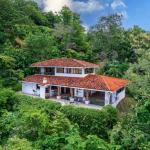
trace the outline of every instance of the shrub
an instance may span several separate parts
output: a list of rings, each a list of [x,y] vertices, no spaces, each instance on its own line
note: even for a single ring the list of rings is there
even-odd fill
[[[117,146],[115,145],[110,144],[101,139],[96,136],[92,135],[89,135],[87,138],[86,142],[85,140],[85,150],[116,150],[117,148]],[[119,150],[119,147],[118,148]]]
[[[102,138],[108,139],[108,131],[113,128],[117,121],[117,110],[114,108],[110,106],[107,106],[102,109],[103,110],[98,110],[83,108],[71,106],[63,106],[61,110],[73,123],[77,123],[79,125],[81,133],[84,135],[90,134],[94,134]]]
[[[2,112],[2,110],[7,109],[5,110],[12,111],[13,109],[13,105],[14,107],[15,102],[13,98],[14,92],[10,89],[0,89],[0,108],[1,108],[0,112]]]
[[[19,108],[25,106],[23,105],[28,105],[42,110],[47,114],[50,116],[52,116],[53,112],[54,114],[56,110],[60,110],[61,106],[61,104],[57,102],[52,101],[44,100],[40,98],[35,98],[28,96],[27,96],[20,94],[15,94],[15,96],[14,97],[17,103],[16,105],[16,109],[21,109]]]
[[[4,147],[4,149],[11,150],[35,150],[32,146],[32,144],[28,141],[25,139],[21,139],[17,137],[12,137],[11,139],[10,137],[7,143],[6,147]]]

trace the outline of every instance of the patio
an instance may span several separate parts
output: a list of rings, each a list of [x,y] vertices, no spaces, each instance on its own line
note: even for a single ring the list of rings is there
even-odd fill
[[[61,99],[57,99],[53,97],[52,98],[44,99],[42,100],[51,101],[62,103],[61,104],[62,106],[67,105],[73,105],[74,106],[87,108],[92,109],[102,109],[102,106],[95,105],[91,104],[85,104],[82,102],[76,102],[78,101],[70,102],[69,100]],[[19,92],[18,93],[29,96],[36,98],[39,98],[39,96],[22,93],[21,91]]]
[[[54,98],[50,99],[45,99],[48,100],[53,101],[61,103],[62,106],[67,105],[73,105],[74,106],[87,108],[92,109],[102,109],[102,106],[95,105],[91,104],[85,104],[81,102],[73,102],[73,103],[67,100],[63,99],[57,99]]]
[[[48,86],[46,89],[45,93],[46,95],[46,99],[54,99],[54,100],[62,102],[66,104],[70,104],[70,103],[78,105],[79,104],[85,105],[90,105],[94,106],[101,107],[105,105],[105,92],[99,91],[90,90],[86,89],[78,89],[66,87],[52,86]]]

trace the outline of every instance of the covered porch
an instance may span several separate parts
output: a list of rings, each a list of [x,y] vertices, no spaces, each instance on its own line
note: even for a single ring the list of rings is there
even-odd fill
[[[107,104],[107,92],[105,91],[98,91],[89,89],[73,88],[61,86],[47,86],[45,87],[40,87],[40,97],[47,99],[53,99],[68,103],[73,103],[78,104],[78,103],[82,104],[91,105],[103,106]]]

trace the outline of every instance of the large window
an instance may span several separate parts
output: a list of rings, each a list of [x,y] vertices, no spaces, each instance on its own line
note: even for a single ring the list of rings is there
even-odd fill
[[[45,74],[48,75],[54,75],[55,73],[55,68],[45,68]]]
[[[67,74],[71,74],[72,70],[71,68],[66,68],[66,72]]]
[[[82,69],[78,68],[66,68],[66,73],[69,74],[82,74]]]
[[[57,73],[64,73],[64,68],[57,68]]]
[[[94,68],[86,68],[85,70],[85,74],[95,73],[94,72]]]
[[[77,68],[73,68],[72,71],[73,74],[82,74],[82,69]]]

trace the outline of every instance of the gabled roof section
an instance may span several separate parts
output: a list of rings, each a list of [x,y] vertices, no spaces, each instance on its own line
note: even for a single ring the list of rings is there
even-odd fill
[[[87,75],[87,76],[83,78],[75,77],[65,77],[57,76],[39,75],[33,75],[25,78],[24,81],[37,83],[38,84],[43,86],[48,85],[57,85],[62,86],[73,87],[89,89],[97,90],[110,91],[114,92],[123,87],[125,87],[128,82],[128,80],[121,79],[117,78],[110,77],[98,75]],[[44,82],[43,84],[43,79],[47,81],[46,83]]]
[[[40,62],[34,63],[30,66],[33,67],[76,67],[91,68],[98,68],[99,66],[95,64],[88,62],[80,60],[67,58],[55,58],[57,59],[52,59]]]

